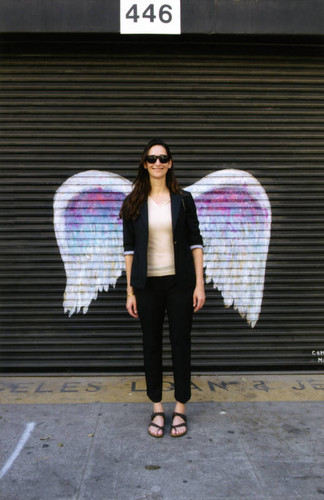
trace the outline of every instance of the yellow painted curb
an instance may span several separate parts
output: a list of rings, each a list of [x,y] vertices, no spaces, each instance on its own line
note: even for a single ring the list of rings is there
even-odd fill
[[[0,377],[0,404],[65,404],[129,402],[149,402],[146,393],[144,376],[90,376],[85,377]],[[257,375],[222,375],[218,376],[212,375],[193,376],[192,381],[192,402],[246,402],[285,401],[324,401],[324,374],[304,375]],[[163,394],[163,402],[174,402],[173,378],[167,375],[164,379]]]

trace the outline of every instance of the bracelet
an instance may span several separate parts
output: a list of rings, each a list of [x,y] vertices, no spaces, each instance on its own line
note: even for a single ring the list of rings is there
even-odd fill
[[[134,294],[134,292],[133,292],[129,294],[127,294],[127,297],[133,296]]]

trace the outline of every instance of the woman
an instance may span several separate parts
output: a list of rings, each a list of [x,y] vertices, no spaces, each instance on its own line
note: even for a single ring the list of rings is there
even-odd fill
[[[140,319],[143,331],[144,365],[148,396],[153,403],[153,411],[148,431],[151,436],[159,438],[164,435],[165,417],[162,402],[162,330],[165,311],[168,315],[173,366],[176,405],[172,418],[171,437],[182,437],[187,431],[187,419],[185,413],[185,405],[191,396],[190,367],[190,338],[192,315],[203,307],[205,300],[203,273],[203,261],[202,240],[194,202],[190,193],[180,189],[174,174],[172,157],[168,145],[161,139],[152,139],[144,149],[133,189],[124,202],[120,214],[123,219],[125,256],[127,283],[127,310],[132,317]]]

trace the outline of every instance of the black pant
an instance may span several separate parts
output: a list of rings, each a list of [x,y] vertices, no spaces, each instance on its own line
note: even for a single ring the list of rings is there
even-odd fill
[[[170,340],[171,344],[175,391],[175,399],[184,404],[191,398],[191,373],[190,358],[191,344],[190,340],[193,310],[193,289],[180,289],[176,284],[175,276],[147,277],[146,289],[136,289],[135,293],[137,301],[137,307],[143,331],[144,365],[148,397],[154,402],[160,402],[162,398],[162,334],[165,311],[168,315]]]

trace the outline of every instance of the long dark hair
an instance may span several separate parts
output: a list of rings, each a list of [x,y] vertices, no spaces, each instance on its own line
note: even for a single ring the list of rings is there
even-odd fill
[[[143,150],[138,169],[137,176],[134,182],[132,191],[126,198],[123,203],[120,213],[120,218],[130,219],[135,220],[139,215],[141,206],[146,201],[151,189],[148,170],[144,166],[147,154],[151,147],[155,145],[159,145],[164,147],[172,163],[172,167],[168,171],[166,177],[166,184],[169,190],[174,193],[178,193],[181,191],[174,173],[173,162],[171,152],[167,144],[161,138],[154,138],[149,141]]]

